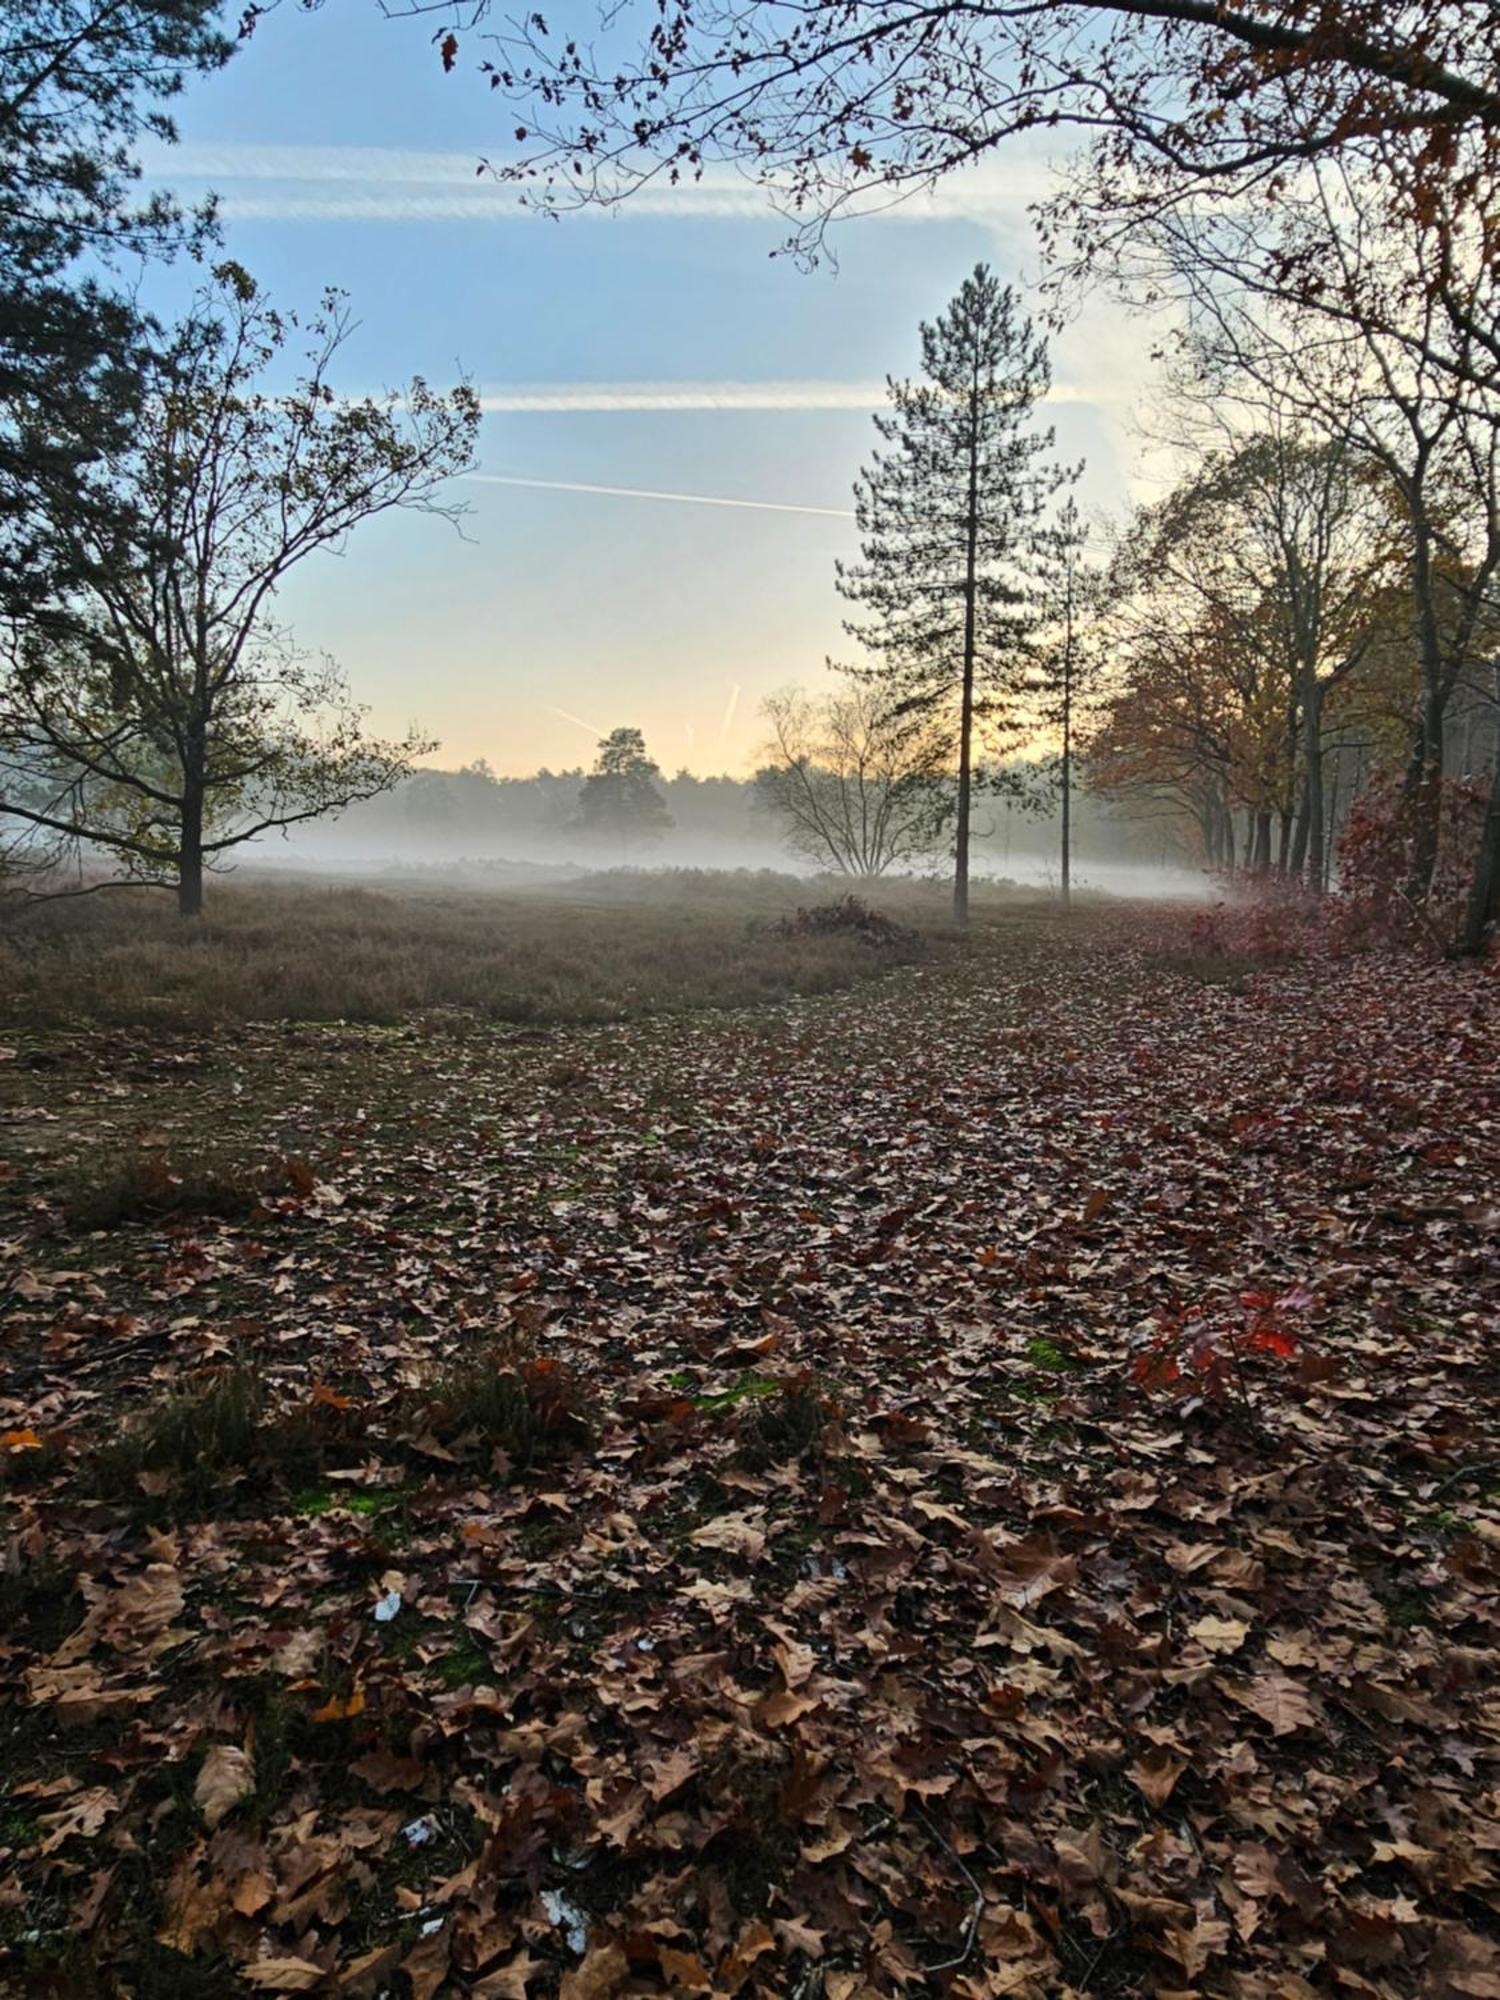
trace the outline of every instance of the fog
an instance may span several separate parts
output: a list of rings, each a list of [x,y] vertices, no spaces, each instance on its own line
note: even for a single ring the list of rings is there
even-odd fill
[[[242,861],[257,872],[430,880],[461,887],[540,891],[608,870],[767,870],[810,880],[828,873],[817,860],[792,850],[745,780],[680,775],[660,783],[672,824],[652,839],[603,838],[579,825],[576,807],[582,772],[542,773],[523,779],[497,778],[474,768],[453,772],[422,770],[389,795],[242,849]],[[1167,821],[1126,818],[1085,797],[1074,804],[1073,887],[1124,898],[1201,900],[1214,892],[1211,876],[1184,858]],[[1054,890],[1059,882],[1059,828],[1056,819],[1014,806],[985,802],[976,816],[972,871],[974,880]],[[945,875],[952,865],[942,853],[901,873]]]

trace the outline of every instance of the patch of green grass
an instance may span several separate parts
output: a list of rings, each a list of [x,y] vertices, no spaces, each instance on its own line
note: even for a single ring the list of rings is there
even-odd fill
[[[1075,1355],[1050,1337],[1038,1334],[1027,1341],[1026,1358],[1033,1367],[1051,1372],[1067,1372],[1075,1370],[1081,1365]]]
[[[479,1684],[492,1676],[493,1671],[489,1657],[470,1634],[466,1632],[458,1644],[429,1669],[447,1689],[453,1690],[465,1685]]]
[[[696,1407],[708,1413],[719,1413],[734,1409],[744,1402],[774,1397],[781,1393],[784,1385],[781,1379],[761,1376],[746,1370],[729,1389],[694,1398]]]

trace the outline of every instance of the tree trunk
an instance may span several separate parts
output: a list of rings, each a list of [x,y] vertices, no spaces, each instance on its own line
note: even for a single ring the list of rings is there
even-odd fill
[[[182,834],[179,854],[177,896],[179,917],[196,919],[202,912],[204,868],[202,846],[203,814],[202,799],[184,798],[182,814]]]
[[[1340,798],[1343,759],[1341,751],[1333,763],[1332,782],[1328,813],[1328,830],[1321,886],[1325,894],[1331,888],[1333,864],[1338,846]]]
[[[1500,917],[1500,737],[1497,737],[1488,806],[1470,896],[1462,943],[1465,952],[1477,953],[1484,947],[1490,928]],[[1494,666],[1498,716],[1500,712],[1500,660]]]
[[[1463,939],[1463,949],[1475,954],[1483,948],[1490,926],[1500,914],[1500,762],[1497,763],[1492,781],[1483,834],[1471,891]]]
[[[1309,822],[1307,781],[1305,772],[1292,846],[1289,868],[1289,878],[1295,881],[1301,879],[1305,868],[1309,838]]]
[[[959,925],[968,924],[972,744],[977,618],[978,480],[979,413],[977,380],[971,410],[964,602],[964,633],[961,692],[959,768],[955,831],[954,918]]]
[[[181,918],[197,918],[202,912],[204,867],[203,844],[205,811],[206,725],[196,714],[182,744],[182,779],[178,868],[178,913]]]
[[[1065,657],[1063,689],[1063,741],[1061,775],[1061,904],[1065,910],[1070,904],[1071,821],[1071,714],[1072,698],[1070,661]]]
[[[1252,867],[1257,875],[1263,876],[1269,872],[1271,861],[1271,813],[1269,809],[1261,809],[1255,814],[1255,838]]]
[[[1321,894],[1324,880],[1325,811],[1322,745],[1322,688],[1310,685],[1305,692],[1302,705],[1303,721],[1303,755],[1306,790],[1307,839],[1306,882],[1317,894]]]

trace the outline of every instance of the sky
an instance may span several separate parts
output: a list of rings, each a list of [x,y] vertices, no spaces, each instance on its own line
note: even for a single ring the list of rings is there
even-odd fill
[[[758,190],[731,174],[615,210],[543,219],[476,165],[503,154],[504,112],[471,69],[443,75],[426,21],[383,18],[371,0],[327,0],[319,11],[274,10],[221,75],[193,82],[175,108],[180,144],[144,156],[146,169],[188,198],[220,196],[227,247],[281,305],[312,304],[328,284],[348,292],[358,324],[335,385],[353,392],[398,387],[416,373],[441,386],[467,376],[485,400],[478,468],[456,488],[469,510],[461,526],[401,513],[365,525],[340,554],[314,557],[283,590],[277,613],[306,648],[336,657],[378,731],[401,734],[413,722],[440,744],[431,761],[450,766],[484,757],[501,773],[585,765],[610,727],[639,726],[663,768],[742,774],[755,766],[764,696],[787,685],[825,686],[827,657],[848,656],[833,564],[856,553],[850,485],[871,447],[886,376],[916,369],[918,321],[937,315],[977,261],[1026,286],[1039,271],[1025,207],[1048,184],[1045,161],[1010,152],[915,204],[838,230],[837,266],[808,273],[777,252],[786,230]],[[1149,374],[1150,327],[1094,300],[1052,345],[1059,456],[1088,461],[1080,493],[1086,508],[1116,515],[1128,500],[1140,455],[1129,413]],[[155,279],[165,303],[187,280],[180,273]]]

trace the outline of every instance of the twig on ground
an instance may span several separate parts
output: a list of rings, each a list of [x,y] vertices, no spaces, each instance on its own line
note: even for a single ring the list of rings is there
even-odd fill
[[[1429,1501],[1435,1500],[1454,1486],[1468,1479],[1500,1472],[1500,1459],[1490,1459],[1457,1469],[1440,1482],[1427,1497]]]
[[[922,1971],[927,1974],[955,1969],[966,1963],[974,1949],[984,1905],[983,1890],[965,1863],[925,1812],[918,1813],[929,1833],[957,1868],[974,1895],[974,1901],[965,1925],[959,1950],[948,1958],[923,1966]]]

